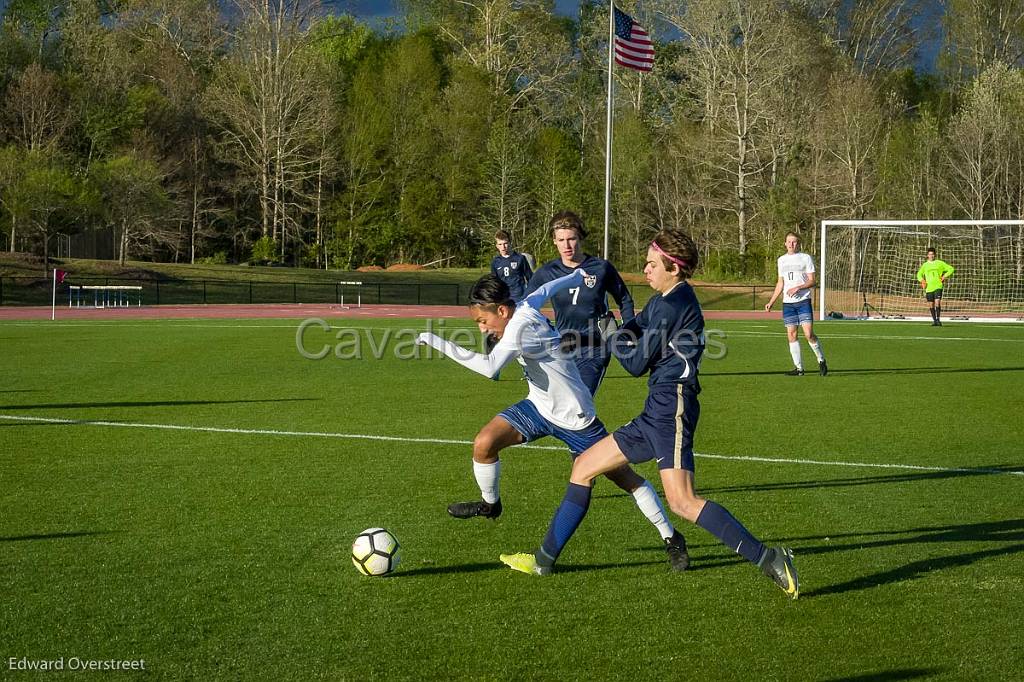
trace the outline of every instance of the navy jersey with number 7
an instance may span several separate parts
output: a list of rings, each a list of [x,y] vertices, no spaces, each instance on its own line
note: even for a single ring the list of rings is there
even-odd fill
[[[557,330],[564,336],[567,332],[577,332],[584,343],[598,343],[601,337],[598,321],[609,313],[607,298],[609,293],[620,308],[623,322],[627,322],[634,317],[633,300],[619,273],[609,261],[588,254],[578,266],[568,267],[559,259],[552,260],[540,267],[529,282],[528,291],[533,292],[543,285],[573,272],[577,267],[586,271],[588,276],[580,285],[558,292],[551,300],[555,313]]]

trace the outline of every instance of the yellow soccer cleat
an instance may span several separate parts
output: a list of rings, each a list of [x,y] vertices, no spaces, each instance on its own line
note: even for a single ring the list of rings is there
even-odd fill
[[[760,567],[765,575],[769,577],[792,599],[797,599],[799,595],[799,584],[797,572],[793,563],[792,550],[784,547],[778,547],[767,550],[761,562]]]
[[[534,554],[530,553],[517,553],[515,554],[503,554],[499,557],[502,562],[514,570],[529,574],[543,576],[551,574],[551,567],[545,567],[538,565]]]

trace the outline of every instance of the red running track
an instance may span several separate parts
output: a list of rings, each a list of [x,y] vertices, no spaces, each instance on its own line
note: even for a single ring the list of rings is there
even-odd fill
[[[368,319],[393,318],[462,318],[467,316],[466,306],[382,305],[364,305],[360,307],[345,307],[335,304],[249,304],[243,305],[134,306],[103,308],[57,306],[56,320],[221,319],[304,318],[363,318]],[[0,307],[0,320],[50,320],[51,307]],[[760,319],[778,319],[780,314],[757,311],[704,311],[705,319],[755,320]]]

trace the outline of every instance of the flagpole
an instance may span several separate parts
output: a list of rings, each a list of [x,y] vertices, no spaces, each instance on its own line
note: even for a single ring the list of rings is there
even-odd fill
[[[610,197],[611,185],[613,123],[613,108],[612,104],[613,82],[612,78],[614,41],[614,0],[610,0],[609,6],[608,63],[607,90],[606,145],[605,191],[604,220],[604,237],[602,257],[607,260],[609,256]]]
[[[52,276],[52,293],[51,316],[51,321],[55,321],[55,308],[56,286],[56,269],[53,269]]]

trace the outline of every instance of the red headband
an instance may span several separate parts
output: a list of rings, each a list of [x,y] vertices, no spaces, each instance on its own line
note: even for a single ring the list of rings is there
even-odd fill
[[[683,268],[688,267],[688,263],[681,259],[675,257],[667,253],[658,245],[656,241],[651,241],[651,247],[660,254],[671,261],[675,263],[679,266]]]

